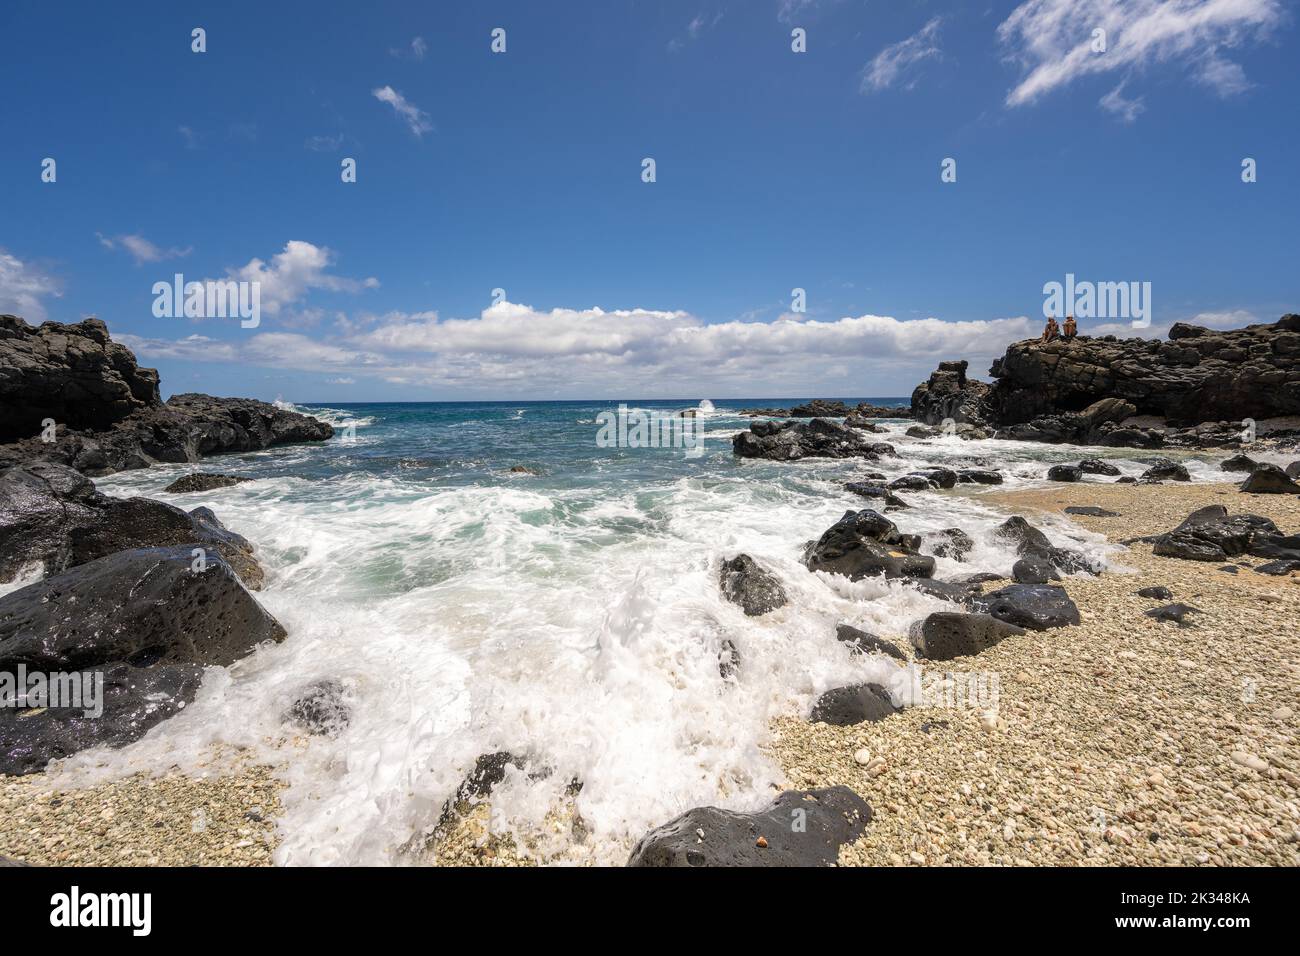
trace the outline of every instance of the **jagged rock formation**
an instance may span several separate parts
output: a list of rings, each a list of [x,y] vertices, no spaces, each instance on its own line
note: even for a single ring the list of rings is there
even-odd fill
[[[1178,323],[1171,328],[1168,341],[1107,337],[1020,341],[1011,345],[991,367],[992,385],[965,378],[966,362],[945,362],[913,393],[912,406],[917,419],[933,426],[946,419],[999,428],[996,437],[1051,442],[1071,442],[1121,447],[1228,446],[1239,444],[1244,419],[1264,420],[1300,415],[1300,315],[1288,314],[1275,323],[1224,332]]]
[[[18,317],[3,315],[0,324],[0,469],[39,460],[54,461],[93,477],[162,462],[191,462],[212,454],[260,450],[273,445],[324,440],[333,436],[333,427],[314,418],[251,399],[219,398],[187,392],[161,402],[157,371],[139,368],[130,349],[110,341],[104,322],[92,318],[71,326],[48,322],[35,329]],[[52,434],[42,423],[54,421]]]

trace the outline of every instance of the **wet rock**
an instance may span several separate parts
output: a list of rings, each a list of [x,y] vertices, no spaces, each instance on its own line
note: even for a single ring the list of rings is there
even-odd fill
[[[992,485],[1003,484],[1003,477],[998,473],[990,470],[974,469],[963,469],[958,471],[959,482]]]
[[[1300,494],[1300,485],[1287,476],[1284,470],[1273,464],[1258,464],[1241,486],[1240,492],[1254,494]]]
[[[1015,582],[1025,584],[1046,584],[1050,581],[1061,580],[1054,565],[1045,557],[1034,554],[1019,558],[1012,567],[1012,577]]]
[[[857,840],[864,832],[872,814],[867,802],[843,785],[830,788],[782,793],[768,809],[749,814],[708,807],[695,808],[644,835],[632,852],[627,866],[644,867],[775,867],[836,865],[840,846]],[[801,819],[803,826],[795,829],[791,821]]]
[[[1187,614],[1200,611],[1200,608],[1180,603],[1173,603],[1145,611],[1144,614],[1159,621],[1174,622],[1181,626],[1185,625],[1185,619]]]
[[[759,616],[788,604],[788,598],[778,578],[761,567],[748,555],[741,554],[722,563],[720,574],[720,584],[723,595],[730,601],[742,607],[746,615]]]
[[[1166,458],[1159,458],[1139,476],[1139,481],[1162,481],[1166,480],[1185,481],[1190,481],[1190,477],[1185,466]]]
[[[56,574],[121,551],[145,547],[188,545],[213,549],[234,567],[249,588],[260,588],[264,576],[248,541],[224,528],[209,509],[188,513],[171,505],[145,498],[114,498],[97,492],[92,482],[68,466],[40,461],[9,469],[0,475],[0,582],[12,581],[27,566],[38,565],[45,574]]]
[[[741,657],[735,643],[729,638],[724,638],[721,643],[718,660],[720,676],[725,680],[738,673],[741,665]]]
[[[949,581],[943,581],[927,578],[909,578],[904,580],[904,584],[930,596],[958,603],[964,602],[981,590],[977,585],[963,582]]]
[[[1173,593],[1168,587],[1160,586],[1151,586],[1142,588],[1137,591],[1137,595],[1157,600],[1169,600],[1173,598]]]
[[[856,414],[850,416],[845,419],[844,423],[846,427],[857,429],[871,433],[887,433],[888,429],[882,426],[876,424],[868,418],[858,416]]]
[[[950,612],[937,612],[915,624],[911,631],[911,640],[919,656],[931,660],[951,660],[958,657],[975,655],[1007,637],[1026,633],[1024,629],[988,615]]]
[[[1093,474],[1107,476],[1120,476],[1120,470],[1112,464],[1102,459],[1094,458],[1080,460],[1078,467],[1082,473],[1089,474]]]
[[[846,417],[850,414],[851,410],[844,402],[836,400],[815,399],[810,402],[792,407],[789,413],[791,417],[802,418]]]
[[[913,425],[906,429],[905,436],[921,439],[930,439],[938,436],[942,433],[937,429],[923,425]]]
[[[182,477],[173,482],[164,489],[165,492],[174,494],[203,492],[232,486],[237,484],[251,481],[253,479],[228,475],[209,473],[194,473]]]
[[[906,656],[898,646],[888,640],[846,624],[838,624],[836,632],[837,640],[847,644],[856,652],[869,654],[876,653],[882,653],[899,660],[907,660]]]
[[[794,422],[755,421],[750,429],[733,436],[733,453],[739,457],[791,461],[807,458],[861,458],[872,460],[895,454],[894,447],[886,443],[869,441],[861,431],[827,419],[815,418],[806,423]]]
[[[930,467],[919,469],[913,473],[922,476],[941,488],[946,489],[952,489],[958,482],[959,476],[955,470],[942,467]]]
[[[820,722],[838,726],[850,726],[865,722],[877,722],[899,712],[903,709],[895,706],[888,691],[876,684],[865,683],[831,689],[821,695],[816,702],[809,718],[812,723]]]
[[[1081,480],[1083,475],[1082,471],[1078,466],[1070,465],[1056,465],[1049,468],[1047,475],[1047,480],[1062,482],[1076,482]]]
[[[932,553],[938,557],[946,557],[961,562],[974,546],[974,542],[961,528],[948,528],[934,534],[938,540],[931,547]]]
[[[882,499],[887,508],[905,509],[909,507],[906,501],[896,495],[888,488],[883,485],[864,482],[849,482],[844,485],[846,490],[863,497]]]
[[[886,577],[930,577],[934,572],[935,558],[919,553],[910,536],[901,535],[895,525],[877,512],[868,509],[856,512],[849,511],[808,550],[804,563],[811,570],[843,575],[855,581],[869,576],[882,575]]]
[[[1220,463],[1220,469],[1227,472],[1249,472],[1253,471],[1258,467],[1259,463],[1243,454],[1239,453],[1228,458]]]
[[[955,579],[957,583],[970,585],[975,584],[980,584],[998,581],[1007,579],[1003,575],[992,572],[978,572]]]
[[[63,758],[95,746],[122,747],[144,736],[154,726],[180,712],[196,695],[202,680],[203,667],[195,664],[158,665],[139,668],[118,662],[81,671],[83,686],[89,689],[94,681],[102,680],[102,690],[91,692],[100,697],[101,714],[74,707],[17,708],[9,706],[0,707],[0,775],[23,775],[43,771],[51,760]],[[18,674],[16,665],[0,664],[0,671]]]
[[[1298,460],[1288,464],[1284,470],[1287,476],[1294,479],[1300,478],[1300,460]]]
[[[310,684],[301,690],[285,715],[285,721],[312,735],[336,738],[350,723],[351,709],[347,701],[346,687],[341,681],[333,679],[323,679]]]
[[[1103,508],[1092,506],[1069,506],[1064,509],[1065,513],[1073,515],[1093,517],[1119,517],[1120,514]]]
[[[529,466],[516,464],[512,466],[508,469],[509,473],[526,475],[535,477],[543,474],[540,470]]]
[[[1063,587],[1048,585],[1014,584],[988,594],[972,598],[967,604],[971,611],[990,615],[1015,626],[1036,630],[1080,624],[1079,610]]]
[[[190,549],[182,547],[129,550],[96,560],[0,597],[0,667],[24,664],[31,669],[72,672],[122,660],[138,667],[153,663],[228,665],[252,652],[262,642],[283,640],[286,631],[252,597],[227,563],[216,554],[209,554],[202,569],[193,569]]]
[[[909,474],[895,479],[889,483],[888,488],[896,490],[929,491],[938,487],[936,483],[924,475],[916,474]]]
[[[1065,573],[1096,573],[1098,567],[1082,554],[1074,550],[1055,547],[1042,532],[1020,516],[1012,516],[994,530],[994,535],[1011,543],[1019,556],[1035,555],[1046,559],[1059,570]]]

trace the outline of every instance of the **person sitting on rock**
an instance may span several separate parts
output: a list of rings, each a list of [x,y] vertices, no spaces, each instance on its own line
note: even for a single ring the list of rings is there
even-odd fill
[[[1049,342],[1058,337],[1060,330],[1058,323],[1054,317],[1049,317],[1041,338],[1041,342]]]
[[[1075,338],[1078,331],[1076,321],[1073,316],[1068,316],[1064,324],[1063,335],[1065,339],[1069,340]]]

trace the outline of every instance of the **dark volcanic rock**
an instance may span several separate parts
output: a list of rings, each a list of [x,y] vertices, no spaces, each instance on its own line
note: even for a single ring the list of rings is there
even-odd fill
[[[1020,516],[1012,516],[995,529],[994,534],[1011,542],[1020,556],[1036,556],[1044,558],[1061,571],[1067,573],[1081,572],[1096,573],[1097,568],[1082,554],[1073,550],[1053,546],[1044,534]]]
[[[949,528],[935,533],[935,537],[940,539],[931,548],[932,553],[938,557],[948,557],[959,562],[963,561],[965,557],[974,547],[974,542],[961,528]]]
[[[907,428],[905,432],[905,436],[921,439],[927,439],[936,437],[941,434],[939,430],[930,426],[920,425],[914,425]]]
[[[324,679],[315,682],[302,689],[285,715],[285,721],[313,735],[335,737],[350,723],[351,711],[346,699],[346,688],[340,680]]]
[[[729,867],[836,866],[840,846],[860,838],[871,818],[871,809],[863,799],[843,785],[826,789],[784,792],[764,811],[748,814],[708,807],[695,808],[646,834],[633,850],[627,866],[646,867]],[[791,825],[798,819],[803,826]]]
[[[1300,478],[1300,460],[1289,463],[1284,470],[1286,475],[1292,479]]]
[[[941,581],[928,578],[906,578],[903,583],[927,595],[941,599],[959,603],[966,602],[972,595],[980,593],[979,587],[969,582]]]
[[[1120,517],[1118,513],[1094,506],[1069,506],[1064,509],[1065,513],[1078,516],[1099,517]]]
[[[863,482],[849,482],[844,485],[846,490],[863,497],[870,498],[878,498],[883,500],[888,508],[904,509],[909,507],[906,501],[894,494],[888,487],[878,484]]]
[[[1045,557],[1035,554],[1030,554],[1016,561],[1012,569],[1012,577],[1015,582],[1025,584],[1046,584],[1050,581],[1061,580],[1054,565]]]
[[[993,471],[976,469],[963,469],[958,471],[959,482],[992,485],[1003,484],[1003,477],[998,473]]]
[[[234,568],[248,587],[260,589],[264,575],[247,540],[223,527],[209,509],[199,509],[189,514],[171,505],[145,498],[118,499],[97,492],[92,482],[67,466],[39,461],[0,473],[0,582],[11,581],[26,565],[39,564],[45,574],[55,574],[117,552],[139,548],[181,545],[214,549]]]
[[[1056,465],[1049,468],[1046,476],[1048,480],[1062,482],[1076,482],[1082,480],[1083,472],[1079,467],[1074,465]]]
[[[1300,494],[1300,485],[1287,476],[1284,470],[1275,465],[1266,463],[1257,465],[1241,486],[1240,490],[1245,493],[1260,494]]]
[[[1185,618],[1188,613],[1199,612],[1199,608],[1179,603],[1174,603],[1145,611],[1144,614],[1157,620],[1177,623],[1181,626],[1185,625]]]
[[[1229,557],[1250,552],[1265,557],[1292,557],[1286,553],[1288,544],[1270,519],[1248,514],[1229,516],[1224,506],[1211,505],[1197,510],[1171,531],[1156,537],[1153,544],[1153,554],[1190,560],[1221,562]]]
[[[1189,481],[1190,477],[1185,466],[1166,458],[1159,458],[1150,467],[1139,476],[1139,481],[1161,481],[1166,480]]]
[[[790,417],[800,418],[839,417],[847,417],[850,413],[850,409],[843,401],[815,399],[805,404],[792,407],[789,412]]]
[[[932,490],[937,487],[937,483],[922,474],[909,474],[895,479],[889,483],[888,488],[896,490],[904,490],[925,491]]]
[[[1080,612],[1063,587],[1047,585],[1014,584],[988,594],[972,598],[968,605],[972,611],[987,614],[1019,627],[1040,630],[1080,623]]]
[[[950,612],[937,612],[912,627],[911,640],[919,656],[931,660],[950,660],[958,657],[975,655],[1009,636],[1025,634],[1024,629],[988,615]]]
[[[157,371],[139,368],[130,349],[111,341],[105,324],[95,317],[74,325],[48,322],[34,328],[16,316],[0,314],[0,443],[37,437],[42,432],[44,419],[52,419],[60,429],[105,429],[138,410],[161,406]]]
[[[812,723],[821,722],[837,726],[849,726],[864,722],[876,722],[900,712],[902,708],[895,706],[888,691],[876,684],[859,684],[831,689],[821,695],[816,702],[809,718]]]
[[[1158,600],[1172,600],[1173,594],[1169,588],[1163,586],[1152,586],[1142,588],[1137,591],[1137,595]]]
[[[195,473],[181,477],[164,488],[165,492],[174,494],[202,492],[232,486],[237,484],[251,481],[252,479],[235,476],[207,473]]]
[[[261,642],[283,640],[286,631],[252,597],[227,563],[214,553],[207,556],[205,568],[193,571],[190,548],[182,547],[129,550],[101,558],[0,597],[0,668],[24,664],[33,670],[56,671],[81,670],[120,661],[140,666],[153,663],[227,665],[247,655]]]
[[[951,469],[938,466],[919,469],[913,473],[924,477],[943,489],[951,489],[958,483],[959,477],[957,472]]]
[[[723,595],[731,602],[741,606],[746,615],[758,616],[788,604],[788,598],[778,578],[762,568],[749,555],[741,554],[722,563],[720,574],[720,584]]]
[[[139,669],[120,662],[82,672],[82,682],[102,680],[101,714],[87,713],[84,708],[53,707],[37,708],[0,707],[0,774],[21,775],[43,771],[50,760],[62,758],[94,746],[120,747],[139,739],[152,727],[179,712],[194,699],[202,680],[203,668],[195,664],[159,665]],[[15,666],[0,665],[0,670],[17,673]]]
[[[1115,466],[1101,459],[1094,458],[1086,459],[1080,461],[1078,466],[1081,471],[1086,474],[1094,474],[1108,476],[1116,476],[1120,475],[1120,470]]]
[[[1258,573],[1276,576],[1284,576],[1300,569],[1300,560],[1280,560],[1264,563],[1252,569]]]
[[[1258,467],[1259,463],[1245,455],[1239,453],[1228,458],[1220,463],[1220,469],[1229,472],[1250,472],[1254,470]]]
[[[891,657],[901,660],[906,660],[906,655],[893,643],[878,636],[846,624],[838,624],[836,632],[836,639],[845,643],[857,652],[862,653],[883,653]]]
[[[896,526],[877,512],[868,509],[856,512],[848,512],[809,548],[803,563],[811,570],[843,575],[853,580],[875,575],[890,577],[929,577],[934,573],[935,559],[921,553],[899,533]]]
[[[733,436],[733,451],[738,457],[790,461],[806,458],[863,458],[871,460],[894,454],[894,447],[886,443],[869,441],[862,431],[823,418],[815,418],[808,422],[788,422],[756,421],[750,429]]]
[[[986,383],[966,378],[967,361],[941,361],[937,370],[931,374],[927,382],[916,387],[911,398],[911,406],[914,417],[923,424],[933,426],[942,424],[946,420],[982,427],[991,422],[987,400],[991,387]]]

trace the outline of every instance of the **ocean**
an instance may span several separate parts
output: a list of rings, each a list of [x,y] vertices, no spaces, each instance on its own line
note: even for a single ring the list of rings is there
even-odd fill
[[[201,766],[212,745],[236,745],[277,766],[287,782],[276,861],[285,864],[398,864],[417,861],[401,849],[437,823],[443,806],[479,754],[503,750],[527,757],[529,773],[510,772],[493,796],[494,818],[544,863],[621,863],[643,832],[696,805],[761,808],[786,781],[763,749],[774,716],[805,713],[820,692],[845,684],[877,680],[906,700],[909,680],[892,661],[851,656],[834,631],[843,621],[899,642],[913,621],[953,605],[880,579],[854,583],[808,572],[800,562],[803,548],[848,510],[871,506],[842,487],[869,469],[896,476],[929,464],[998,469],[1009,488],[1042,484],[1047,465],[1085,457],[1082,448],[949,437],[922,442],[905,437],[906,420],[883,420],[900,458],[784,463],[735,459],[730,437],[750,424],[739,408],[794,405],[791,398],[627,403],[671,413],[694,406],[705,436],[702,455],[675,448],[609,448],[597,444],[599,416],[618,407],[610,402],[367,404],[299,407],[340,429],[333,441],[114,474],[95,482],[106,494],[151,496],[187,508],[210,505],[225,525],[254,542],[268,581],[257,597],[286,627],[289,637],[226,669],[212,668],[194,704],[128,748],[79,754],[55,772],[103,776]],[[1008,515],[984,500],[990,488],[962,485],[954,492],[902,493],[914,507],[889,513],[901,530],[926,535],[959,526],[977,542],[965,563],[939,558],[936,577],[1009,569],[1014,557],[989,532]],[[719,563],[744,551],[781,577],[791,603],[762,617],[747,617],[718,591]],[[320,679],[342,681],[352,718],[338,736],[291,740],[284,713],[298,693]],[[1117,573],[1125,569],[1105,540],[1060,517],[1032,519],[1059,545],[1076,548]],[[162,490],[176,477],[199,469],[258,480],[201,494],[169,495]],[[574,779],[586,837],[544,823]],[[1169,454],[1187,464],[1195,480],[1220,480],[1219,453]],[[1089,448],[1135,476],[1159,453]],[[718,655],[727,640],[740,652],[740,670],[727,680],[719,674]],[[846,399],[901,406],[905,398]]]

